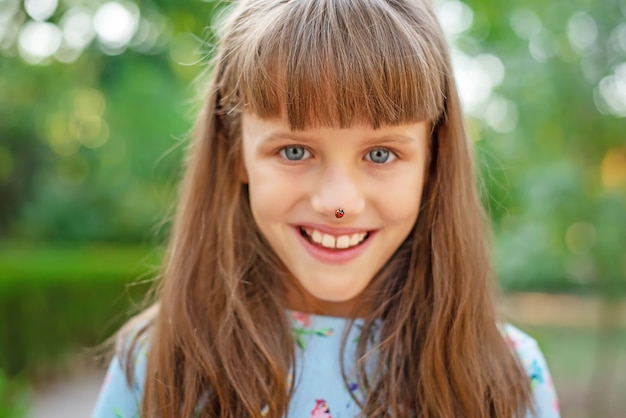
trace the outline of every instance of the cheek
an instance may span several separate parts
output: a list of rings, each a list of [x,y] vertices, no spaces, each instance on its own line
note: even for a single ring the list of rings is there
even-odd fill
[[[383,187],[379,187],[378,196],[378,206],[388,221],[396,222],[415,221],[421,204],[421,197],[423,189],[423,178],[422,174],[413,172],[397,177],[392,186],[387,185]]]
[[[248,173],[250,174],[248,188],[251,207],[253,214],[257,220],[257,222],[262,221],[284,219],[284,215],[297,199],[302,189],[293,179],[292,177],[263,166],[249,166]]]

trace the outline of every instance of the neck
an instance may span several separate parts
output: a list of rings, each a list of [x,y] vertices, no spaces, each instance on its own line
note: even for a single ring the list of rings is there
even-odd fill
[[[331,301],[321,300],[316,298],[300,286],[289,285],[286,294],[287,308],[291,310],[313,314],[338,317],[351,318],[364,317],[367,312],[367,306],[362,301],[361,295],[346,301]]]

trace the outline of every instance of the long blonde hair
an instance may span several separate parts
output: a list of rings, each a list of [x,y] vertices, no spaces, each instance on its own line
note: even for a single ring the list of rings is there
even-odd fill
[[[373,380],[359,361],[359,386],[365,388],[361,414],[366,417],[393,416],[447,417],[518,417],[532,406],[528,377],[500,334],[492,300],[492,277],[486,241],[487,223],[476,188],[471,149],[464,124],[445,38],[428,0],[247,0],[236,3],[223,23],[221,37],[212,66],[212,76],[188,152],[180,199],[157,292],[158,301],[146,330],[150,338],[142,417],[189,417],[200,404],[202,417],[282,417],[287,411],[291,392],[286,377],[295,362],[294,343],[285,309],[285,268],[257,229],[250,210],[246,185],[241,183],[241,113],[246,110],[264,118],[286,117],[294,131],[316,126],[346,127],[365,122],[374,128],[426,119],[433,123],[429,163],[419,217],[410,235],[374,279],[366,295],[368,306],[356,358],[364,358],[376,319],[384,319],[377,346],[379,356]]]

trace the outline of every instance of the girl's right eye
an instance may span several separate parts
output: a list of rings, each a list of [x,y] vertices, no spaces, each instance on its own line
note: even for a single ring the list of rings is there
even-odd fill
[[[279,154],[288,160],[293,161],[299,161],[310,155],[310,152],[302,146],[298,145],[293,145],[282,148],[279,152]]]

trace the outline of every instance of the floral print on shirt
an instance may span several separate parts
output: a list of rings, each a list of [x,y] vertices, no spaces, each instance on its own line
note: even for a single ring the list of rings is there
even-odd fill
[[[314,335],[328,337],[333,335],[334,330],[331,328],[323,328],[315,329],[311,327],[311,322],[310,315],[305,313],[293,311],[291,317],[294,323],[292,329],[296,343],[300,349],[305,350],[306,348],[306,344],[303,336],[308,335]]]
[[[347,387],[342,378],[339,356],[343,327],[350,321],[343,318],[328,317],[292,311],[288,311],[293,325],[292,329],[296,344],[299,349],[297,363],[300,367],[296,374],[290,373],[288,377],[289,384],[295,386],[287,418],[351,418],[359,416],[359,409],[353,398],[363,399],[353,373],[347,370]],[[139,418],[140,403],[145,375],[147,344],[140,344],[135,357],[134,372],[134,387],[130,388],[126,382],[123,366],[116,356],[113,360],[106,375],[92,418]],[[535,400],[537,413],[536,418],[560,418],[559,406],[552,380],[543,356],[535,340],[510,324],[501,324],[500,330],[507,344],[518,356],[528,376]],[[357,319],[348,336],[348,340],[354,348],[358,340],[362,324]],[[354,358],[346,357],[345,365],[354,364]]]

